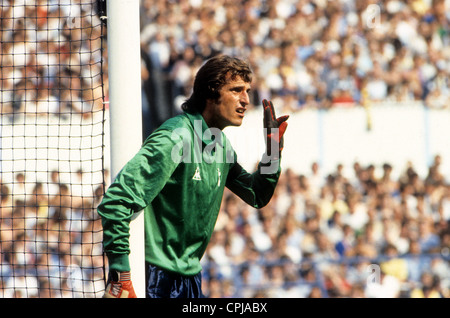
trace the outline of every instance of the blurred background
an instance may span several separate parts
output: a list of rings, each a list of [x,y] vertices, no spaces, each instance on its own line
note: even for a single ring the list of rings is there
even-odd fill
[[[263,150],[261,99],[271,99],[279,114],[290,114],[283,155],[283,171],[273,200],[263,209],[251,209],[231,193],[226,191],[214,234],[203,259],[203,290],[207,297],[339,298],[371,298],[450,297],[450,116],[450,64],[450,0],[213,0],[140,0],[143,139],[167,119],[181,112],[180,105],[190,94],[194,76],[204,61],[218,53],[229,54],[249,61],[254,72],[251,94],[252,104],[241,127],[225,129],[245,169],[253,170]],[[97,9],[97,1],[1,0],[1,150],[0,297],[99,297],[105,287],[100,224],[95,209],[109,180],[107,146],[108,90],[106,32]]]

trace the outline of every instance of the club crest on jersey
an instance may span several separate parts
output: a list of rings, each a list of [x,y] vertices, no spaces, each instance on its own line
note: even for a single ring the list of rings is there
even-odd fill
[[[199,167],[197,167],[193,177],[192,179],[194,180],[201,181],[201,177]]]

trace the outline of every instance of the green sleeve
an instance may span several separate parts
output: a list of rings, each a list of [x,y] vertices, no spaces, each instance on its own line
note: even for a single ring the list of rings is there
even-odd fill
[[[281,160],[269,161],[265,159],[259,163],[258,168],[255,172],[251,174],[246,171],[239,163],[235,162],[230,169],[227,179],[226,186],[246,203],[256,208],[261,208],[268,204],[273,195],[277,183],[281,172],[280,161]]]
[[[171,137],[170,131],[160,129],[150,136],[135,156],[124,166],[106,192],[98,208],[98,212],[102,219],[103,231],[103,241],[104,249],[109,261],[110,269],[121,271],[131,270],[127,256],[130,252],[129,245],[129,225],[134,213],[140,211],[150,204],[163,187],[176,168],[177,164],[171,157],[172,150],[177,141]]]

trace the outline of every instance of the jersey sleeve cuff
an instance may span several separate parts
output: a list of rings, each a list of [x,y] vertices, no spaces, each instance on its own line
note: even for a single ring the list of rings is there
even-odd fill
[[[109,265],[109,269],[111,270],[115,270],[121,272],[126,271],[130,271],[129,257],[128,254],[107,254]]]

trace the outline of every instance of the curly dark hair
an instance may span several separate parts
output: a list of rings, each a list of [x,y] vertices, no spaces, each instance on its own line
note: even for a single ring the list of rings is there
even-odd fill
[[[198,112],[202,113],[206,105],[206,99],[212,99],[217,101],[220,96],[219,91],[220,89],[226,82],[228,74],[230,74],[232,80],[239,76],[245,81],[250,83],[252,80],[252,71],[248,63],[240,59],[221,54],[213,57],[206,61],[197,73],[194,81],[193,92],[191,96],[182,104],[182,108],[185,112],[192,113]]]

